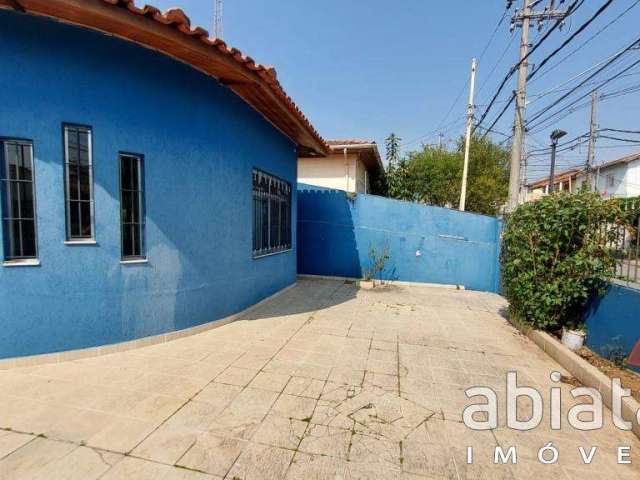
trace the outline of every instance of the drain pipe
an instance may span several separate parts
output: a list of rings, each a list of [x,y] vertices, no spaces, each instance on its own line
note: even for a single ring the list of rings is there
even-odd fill
[[[347,153],[347,149],[346,146],[343,150],[343,154],[345,163],[346,173],[346,190],[348,193],[349,189],[349,167]]]

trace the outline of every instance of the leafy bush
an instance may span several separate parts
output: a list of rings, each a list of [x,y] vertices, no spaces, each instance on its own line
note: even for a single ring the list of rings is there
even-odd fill
[[[504,286],[512,313],[535,328],[550,330],[564,326],[577,327],[582,323],[584,310],[589,299],[593,294],[603,294],[608,280],[615,275],[615,262],[611,250],[605,245],[616,236],[616,222],[622,217],[619,205],[613,202],[604,201],[596,194],[585,192],[577,194],[557,193],[520,206],[506,219],[501,257]]]

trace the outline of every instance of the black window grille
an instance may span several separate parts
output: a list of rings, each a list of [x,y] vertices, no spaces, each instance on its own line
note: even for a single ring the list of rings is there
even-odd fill
[[[64,129],[65,153],[65,192],[67,240],[95,240],[94,217],[93,173],[92,148],[92,137],[90,128],[66,125]]]
[[[33,157],[33,150],[31,142],[15,140],[4,140],[2,142],[1,182],[4,260],[33,259],[37,258],[37,235],[35,205],[35,183]]]
[[[142,156],[129,154],[120,154],[120,161],[121,218],[122,258],[126,260],[144,259],[146,254],[145,249],[145,218],[144,185],[144,165]]]
[[[253,173],[253,256],[257,257],[291,249],[292,245],[291,238],[291,187],[290,183],[254,168]]]

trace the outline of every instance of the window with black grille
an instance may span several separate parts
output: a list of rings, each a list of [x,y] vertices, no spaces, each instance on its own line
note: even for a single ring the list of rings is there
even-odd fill
[[[67,241],[95,240],[94,215],[93,178],[92,143],[92,133],[90,128],[70,125],[65,125],[64,130],[65,152],[65,193]]]
[[[290,183],[254,168],[253,173],[253,256],[257,257],[291,249],[291,187]]]
[[[33,259],[37,258],[37,244],[35,202],[35,185],[33,155],[33,150],[31,142],[18,140],[2,140],[1,182],[4,259],[8,260]]]
[[[144,176],[143,157],[139,155],[127,154],[120,154],[120,161],[121,218],[122,260],[139,260],[146,258],[145,245]]]

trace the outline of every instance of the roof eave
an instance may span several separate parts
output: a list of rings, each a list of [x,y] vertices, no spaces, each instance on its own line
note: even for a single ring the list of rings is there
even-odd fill
[[[379,174],[384,175],[385,171],[383,163],[376,143],[361,143],[359,144],[354,144],[332,145],[329,147],[331,151],[342,150],[347,149],[347,151],[358,151],[362,150],[372,152],[374,159],[375,165],[377,169]]]
[[[298,146],[299,151],[322,156],[329,154],[328,146],[280,85],[273,69],[257,64],[237,50],[227,47],[226,43],[218,39],[210,39],[207,31],[201,28],[191,28],[189,19],[180,9],[172,9],[163,14],[156,7],[138,7],[130,0],[0,0],[0,9],[15,10],[35,15],[47,17],[105,33],[160,52],[194,68],[224,84]]]

